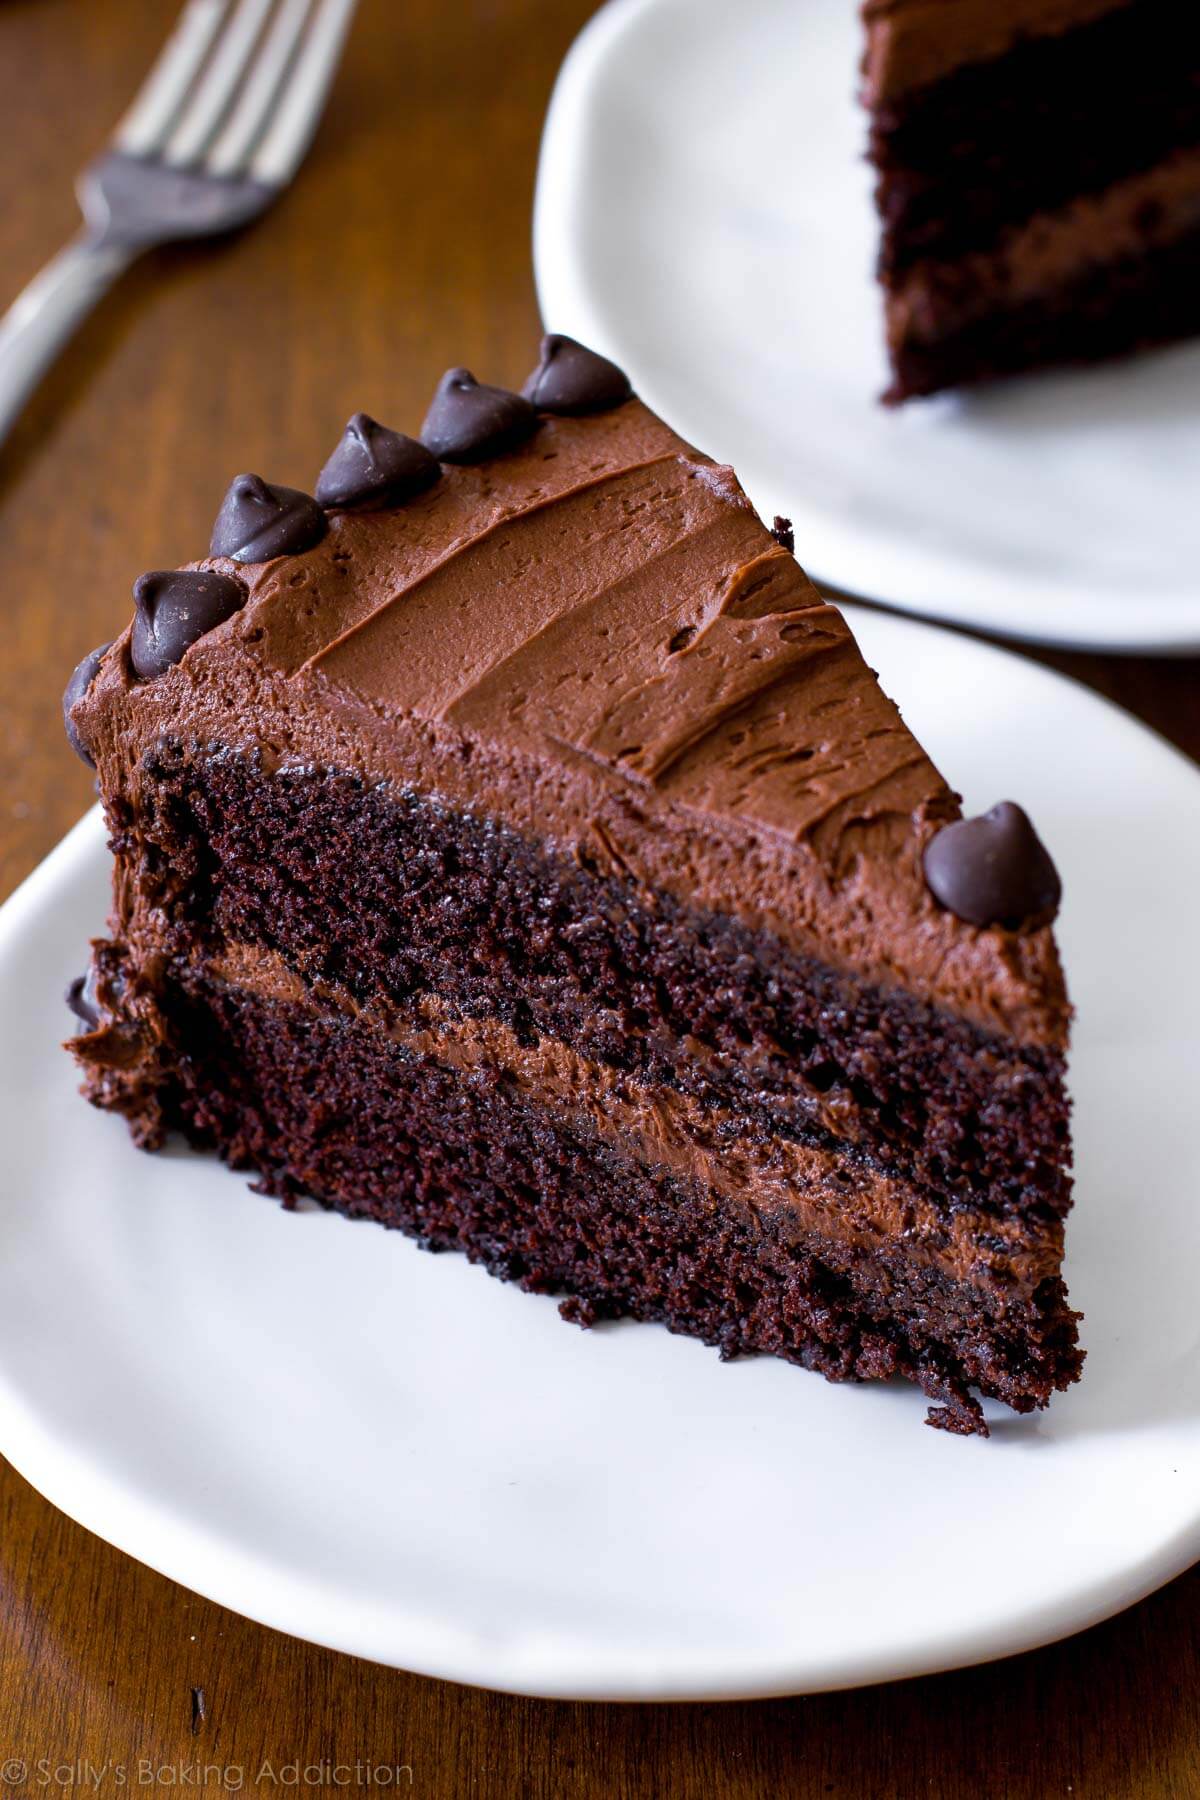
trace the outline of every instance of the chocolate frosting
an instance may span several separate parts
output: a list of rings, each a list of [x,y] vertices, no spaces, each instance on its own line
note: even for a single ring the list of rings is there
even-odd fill
[[[602,1140],[613,1135],[652,1166],[666,1165],[682,1182],[710,1188],[759,1219],[785,1217],[870,1252],[883,1240],[904,1236],[907,1253],[960,1281],[1001,1282],[1010,1294],[1031,1295],[1041,1281],[1057,1273],[1062,1257],[1062,1222],[1001,1217],[966,1204],[947,1207],[898,1171],[848,1162],[843,1152],[748,1130],[743,1119],[664,1086],[630,1081],[624,1071],[590,1060],[548,1035],[531,1039],[496,1017],[463,1018],[434,993],[415,995],[402,1013],[360,1004],[344,988],[320,981],[310,988],[280,956],[259,946],[233,942],[208,965],[211,976],[268,1001],[320,1006],[382,1033],[409,1051],[470,1075],[501,1069],[517,1092]]]
[[[921,259],[903,274],[886,296],[889,340],[896,346],[910,340],[931,341],[999,310],[1014,308],[1068,285],[1078,276],[1104,263],[1141,258],[1194,232],[1200,220],[1200,149],[1182,149],[1167,160],[1110,185],[1102,193],[1079,196],[1058,210],[1039,212],[1032,220],[1006,228],[995,245],[948,259]]]
[[[863,65],[865,102],[871,107],[940,79],[961,66],[1000,57],[1024,39],[1061,33],[1127,4],[1129,0],[863,0],[861,11],[868,32]]]
[[[926,888],[921,855],[933,833],[960,815],[955,797],[867,669],[846,624],[755,514],[731,471],[695,451],[636,400],[583,418],[545,416],[537,433],[497,460],[447,469],[441,482],[394,511],[334,513],[327,537],[302,556],[249,569],[213,559],[206,566],[246,581],[248,602],[152,684],[135,683],[125,655],[111,654],[75,714],[110,796],[137,776],[142,752],[166,736],[258,754],[266,763],[328,766],[437,795],[449,806],[478,810],[646,891],[664,889],[692,905],[723,911],[881,986],[902,985],[940,1007],[1030,1043],[1063,1044],[1070,1015],[1052,935],[1046,926],[976,928],[953,917]],[[118,894],[119,935],[129,937],[137,895]]]

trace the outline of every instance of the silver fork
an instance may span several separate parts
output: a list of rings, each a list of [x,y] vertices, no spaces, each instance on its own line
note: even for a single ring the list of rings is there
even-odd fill
[[[289,184],[302,160],[322,112],[357,0],[188,0],[167,44],[105,150],[78,178],[77,193],[85,224],[77,236],[35,276],[0,321],[0,441],[66,340],[105,292],[142,252],[162,243],[223,233],[257,218]]]

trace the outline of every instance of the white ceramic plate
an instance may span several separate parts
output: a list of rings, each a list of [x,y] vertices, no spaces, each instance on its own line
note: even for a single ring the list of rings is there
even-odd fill
[[[872,275],[877,234],[864,155],[865,119],[854,97],[861,46],[856,6],[836,0],[614,0],[582,34],[563,69],[547,123],[537,194],[534,255],[545,322],[604,350],[626,367],[646,401],[709,453],[734,464],[762,512],[793,517],[801,560],[817,580],[891,605],[1031,640],[1119,649],[1200,650],[1200,504],[1200,341],[1091,371],[1055,373],[891,412],[875,400],[886,384],[879,296]]]
[[[1066,885],[1061,936],[1080,1017],[1073,1063],[1079,1190],[1066,1270],[1089,1350],[1084,1381],[1041,1417],[1019,1419],[991,1405],[992,1441],[963,1441],[923,1428],[926,1401],[909,1386],[838,1387],[769,1359],[722,1365],[713,1351],[649,1325],[579,1331],[561,1323],[553,1300],[526,1296],[454,1256],[431,1257],[400,1236],[308,1209],[290,1216],[212,1160],[178,1149],[153,1158],[134,1151],[121,1123],[77,1099],[60,994],[107,910],[107,859],[99,817],[88,816],[0,913],[0,1122],[6,1153],[0,1208],[0,1449],[58,1506],[126,1551],[220,1602],[297,1635],[416,1671],[525,1692],[582,1697],[709,1697],[797,1691],[908,1675],[1007,1653],[1082,1627],[1151,1590],[1200,1556],[1200,1156],[1195,1131],[1200,1005],[1194,898],[1200,890],[1200,778],[1182,758],[1102,701],[1021,659],[882,613],[855,618],[864,648],[973,809],[1012,793],[1026,801],[1058,857]]]

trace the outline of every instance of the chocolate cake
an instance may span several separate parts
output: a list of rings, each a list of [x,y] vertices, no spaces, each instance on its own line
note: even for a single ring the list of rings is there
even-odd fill
[[[1081,1358],[1060,1272],[1070,1181],[1064,1065],[1070,1011],[1051,929],[1059,878],[1025,813],[1009,802],[972,821],[881,690],[844,622],[795,563],[786,521],[762,525],[731,472],[693,449],[635,399],[619,369],[564,337],[550,337],[522,395],[447,373],[417,441],[356,414],[310,495],[243,474],[229,488],[206,559],[138,580],[131,626],[80,665],[64,698],[72,743],[97,769],[116,864],[111,930],[69,997],[83,1027],[72,1042],[92,1102],[122,1113],[145,1148],[176,1127],[287,1201],[301,1194],[466,1254],[528,1289],[558,1294],[570,1320],[628,1314],[698,1336],[728,1355],[765,1350],[835,1378],[907,1376],[936,1401],[935,1424],[982,1432],[981,1393],[1027,1412],[1076,1378]]]
[[[879,269],[884,288],[893,402],[1050,363],[1091,361],[1200,331],[1200,9],[1179,0],[865,0],[865,90],[882,233]]]

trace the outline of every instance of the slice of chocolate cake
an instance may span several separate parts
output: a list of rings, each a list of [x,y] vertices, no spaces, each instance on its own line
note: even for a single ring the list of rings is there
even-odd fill
[[[562,1294],[565,1315],[585,1324],[616,1313],[661,1321],[734,1354],[766,1350],[836,1378],[908,1376],[941,1403],[934,1421],[959,1431],[984,1429],[975,1389],[1025,1412],[1077,1377],[1081,1358],[1059,1271],[1070,1184],[1064,1057],[1070,1013],[1050,925],[1059,894],[1054,867],[1021,809],[1007,804],[970,822],[865,665],[846,624],[797,567],[785,521],[765,529],[729,470],[694,450],[638,402],[613,364],[553,337],[521,396],[447,374],[417,442],[356,414],[310,496],[245,475],[232,484],[203,563],[140,578],[131,627],[74,675],[66,700],[71,740],[97,767],[115,858],[114,917],[72,999],[84,1027],[72,1043],[93,1102],[122,1112],[145,1147],[176,1126],[288,1200],[299,1193],[465,1253],[527,1288]]]
[[[863,0],[866,27],[865,90],[882,233],[880,272],[885,290],[893,401],[1056,362],[1090,361],[1200,331],[1200,8],[1174,0]]]

